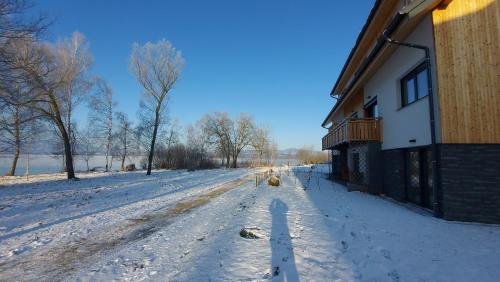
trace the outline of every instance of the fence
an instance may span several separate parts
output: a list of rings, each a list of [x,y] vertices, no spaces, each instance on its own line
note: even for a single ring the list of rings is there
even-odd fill
[[[255,187],[259,186],[263,181],[265,181],[271,176],[272,170],[266,170],[266,171],[258,173],[255,174]]]

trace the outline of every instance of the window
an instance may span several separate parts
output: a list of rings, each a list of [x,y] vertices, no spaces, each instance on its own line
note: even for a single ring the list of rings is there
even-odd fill
[[[425,63],[423,63],[410,72],[410,73],[401,79],[402,105],[403,107],[412,103],[428,95],[429,93],[429,86],[427,76],[427,68]]]
[[[376,118],[380,117],[380,115],[379,111],[376,97],[373,99],[365,105],[365,117],[372,118]]]

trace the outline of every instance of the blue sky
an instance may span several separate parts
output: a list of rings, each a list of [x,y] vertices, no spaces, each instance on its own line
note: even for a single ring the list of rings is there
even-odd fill
[[[55,20],[46,37],[52,41],[69,36],[74,30],[83,33],[89,41],[94,60],[92,73],[100,76],[111,84],[118,102],[118,110],[125,112],[135,120],[141,89],[127,67],[133,42],[142,44],[148,41],[155,42],[162,38],[169,40],[177,49],[181,50],[186,62],[182,75],[171,94],[170,112],[183,126],[193,123],[206,113],[214,111],[225,111],[233,115],[243,112],[251,113],[259,124],[270,126],[280,149],[312,145],[319,149],[325,130],[319,126],[334,103],[329,93],[373,4],[374,0],[338,1],[267,1],[263,0],[251,1],[195,1],[191,0],[167,1],[96,1],[40,0],[34,2],[36,11],[40,10]]]

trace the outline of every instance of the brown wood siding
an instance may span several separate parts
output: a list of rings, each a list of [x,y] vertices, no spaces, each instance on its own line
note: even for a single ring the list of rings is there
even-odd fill
[[[353,95],[348,98],[342,106],[344,117],[349,117],[355,112],[359,113],[358,114],[358,118],[363,118],[364,116],[363,103],[364,97],[363,88],[358,88]]]
[[[432,14],[434,29],[439,100],[442,143],[500,143],[500,75],[499,64],[500,56],[499,52],[500,44],[500,0],[452,0],[446,9],[434,10]]]

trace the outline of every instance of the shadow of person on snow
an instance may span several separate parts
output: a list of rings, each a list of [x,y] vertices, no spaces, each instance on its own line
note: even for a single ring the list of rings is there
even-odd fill
[[[269,210],[272,216],[272,221],[271,240],[270,238],[272,252],[271,267],[273,281],[299,281],[298,274],[294,257],[293,248],[288,226],[287,217],[288,206],[282,201],[274,198],[269,207]]]

